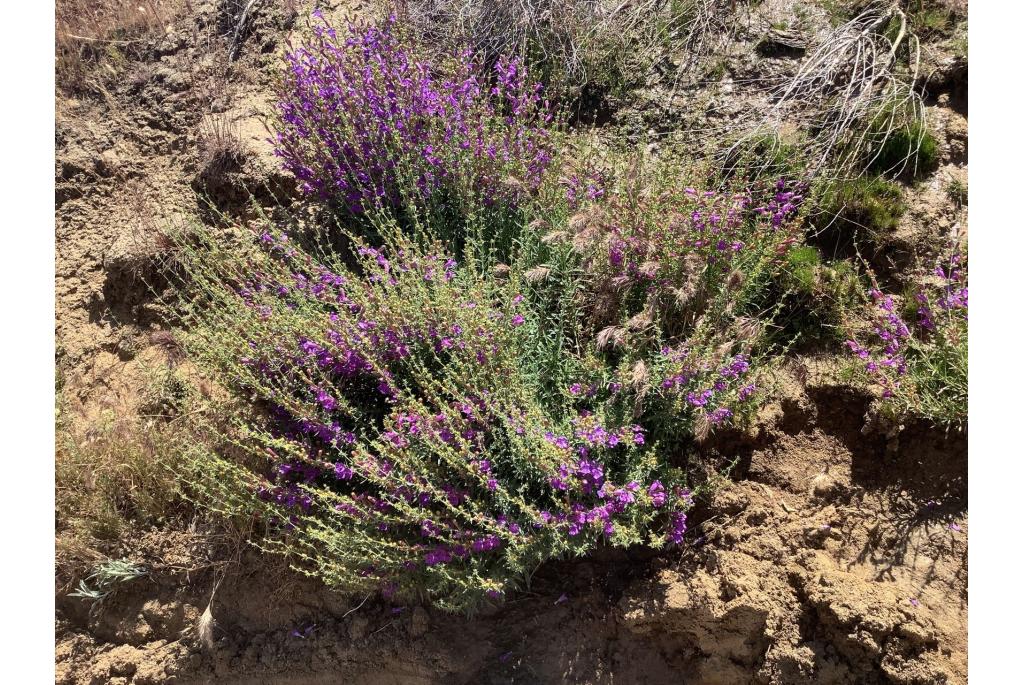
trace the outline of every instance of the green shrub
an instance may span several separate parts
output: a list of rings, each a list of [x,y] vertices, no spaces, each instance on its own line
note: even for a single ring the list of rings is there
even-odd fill
[[[507,263],[484,259],[483,238],[470,231],[455,242],[439,242],[422,220],[399,224],[390,210],[368,208],[358,226],[376,241],[345,231],[348,249],[314,249],[268,225],[246,246],[201,231],[178,239],[190,284],[183,318],[192,323],[186,346],[210,377],[230,390],[239,407],[226,437],[233,450],[187,445],[190,481],[202,500],[225,513],[257,514],[268,528],[267,548],[291,553],[298,567],[344,589],[410,596],[422,592],[442,608],[469,608],[514,590],[538,563],[553,557],[583,553],[598,545],[681,543],[692,494],[673,459],[696,439],[755,410],[766,351],[759,342],[773,306],[766,290],[801,230],[792,219],[801,198],[780,183],[757,193],[699,193],[668,173],[628,169],[607,183],[597,173],[547,178],[532,204],[521,204],[520,233]]]
[[[495,169],[522,168],[537,149],[510,144],[506,158],[460,166],[458,181],[428,202],[389,202],[416,194],[417,176],[385,175],[389,191],[352,195],[349,214],[334,214],[337,224],[286,232],[267,219],[215,233],[201,227],[175,237],[184,277],[181,308],[187,350],[209,378],[232,397],[206,442],[183,444],[186,479],[199,500],[222,512],[258,517],[265,532],[264,547],[290,554],[296,567],[344,590],[426,598],[444,609],[468,609],[516,590],[546,559],[585,553],[601,545],[680,544],[694,493],[684,468],[695,441],[755,413],[771,351],[764,329],[779,305],[770,295],[790,250],[800,244],[802,188],[784,180],[700,192],[668,164],[611,159],[606,162],[560,143],[529,184],[518,183],[514,193],[477,191],[498,178]],[[368,168],[393,170],[409,151],[386,136],[365,136],[357,159]],[[351,108],[337,107],[314,138],[300,134],[303,157],[331,169],[312,138],[339,139],[353,128]],[[383,44],[373,28],[360,29],[368,48]],[[444,65],[434,65],[430,77],[444,79]],[[381,59],[405,53],[390,44]],[[337,72],[335,65],[321,64],[316,74]],[[456,218],[443,216],[444,207],[457,207]]]

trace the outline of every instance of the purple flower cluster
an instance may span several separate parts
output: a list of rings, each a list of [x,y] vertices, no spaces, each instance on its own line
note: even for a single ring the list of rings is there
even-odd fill
[[[875,303],[876,315],[873,331],[881,347],[879,352],[863,346],[854,340],[847,340],[845,344],[851,352],[864,362],[864,367],[867,372],[877,377],[883,388],[883,397],[888,398],[893,396],[900,386],[899,377],[906,374],[907,364],[903,352],[904,341],[912,335],[906,323],[895,310],[895,305],[892,297],[874,289],[869,293]]]
[[[948,259],[948,264],[936,266],[931,274],[935,280],[927,290],[922,290],[915,294],[915,299],[919,306],[917,310],[918,323],[921,327],[930,331],[936,332],[935,309],[948,316],[961,316],[965,322],[968,317],[968,292],[966,262],[962,254],[955,253]]]
[[[608,538],[615,533],[615,517],[627,513],[631,508],[641,505],[659,509],[665,506],[669,496],[661,482],[655,479],[646,490],[635,480],[618,487],[605,478],[604,468],[596,462],[581,458],[574,468],[564,464],[560,469],[560,478],[571,478],[582,485],[582,493],[590,496],[571,502],[567,510],[553,514],[546,510],[541,511],[539,520],[534,523],[534,528],[554,527],[572,538],[579,536],[590,526],[601,535]],[[679,497],[676,502],[680,506],[689,506],[689,500]],[[641,492],[647,492],[647,500],[641,500]],[[670,514],[671,520],[681,512]],[[556,489],[569,489],[565,488],[556,485]]]
[[[754,212],[770,218],[771,225],[775,228],[781,227],[783,223],[796,214],[803,199],[803,194],[806,190],[805,184],[799,183],[790,188],[785,179],[780,179],[776,184],[774,193],[765,205],[755,208]]]
[[[688,349],[663,347],[660,355],[664,361],[663,378],[659,385],[663,394],[681,396],[690,410],[702,412],[712,425],[722,424],[733,417],[736,407],[750,399],[756,390],[756,384],[748,379],[751,366],[749,355],[738,354],[717,366],[709,360],[696,358]]]
[[[664,473],[655,479],[654,465],[634,466],[647,444],[645,428],[637,424],[609,426],[593,410],[577,409],[556,423],[544,412],[510,400],[503,384],[519,363],[516,344],[529,311],[521,293],[495,294],[468,286],[454,259],[414,247],[411,240],[380,249],[365,245],[353,247],[359,270],[335,273],[306,256],[285,236],[265,233],[256,238],[266,258],[234,292],[254,319],[240,326],[247,337],[236,369],[244,392],[262,394],[267,404],[267,468],[257,492],[290,535],[302,535],[311,520],[387,543],[391,552],[357,568],[357,576],[377,582],[382,592],[399,593],[431,574],[473,574],[533,549],[597,543],[621,530],[656,528],[665,540],[676,541],[679,516],[690,504]],[[576,383],[568,391],[582,402],[595,401],[598,384]],[[528,505],[513,504],[525,490],[531,492]],[[523,445],[514,459],[509,445],[517,441]],[[486,590],[501,594],[490,577]]]
[[[563,181],[566,191],[566,197],[571,209],[577,209],[586,201],[596,201],[605,196],[607,180],[602,172],[594,171],[589,171],[582,174],[573,174]]]
[[[369,206],[423,201],[442,187],[475,194],[486,203],[515,201],[518,193],[536,187],[553,156],[547,127],[551,118],[540,96],[540,85],[528,83],[520,61],[500,59],[490,74],[468,51],[451,57],[444,71],[417,59],[393,16],[379,25],[350,24],[342,34],[319,18],[312,41],[289,51],[278,103],[278,130],[272,142],[286,169],[296,176],[304,193],[339,202],[356,212]]]
[[[908,314],[916,308],[916,319],[911,326],[897,311],[897,304],[893,297],[874,289],[870,291],[875,314],[872,336],[865,344],[853,339],[845,342],[849,350],[860,359],[869,375],[882,389],[882,398],[894,401],[897,406],[940,422],[959,423],[966,419],[967,401],[967,362],[968,292],[966,256],[955,251],[938,266],[914,275],[917,287],[902,309]]]
[[[755,198],[761,197],[750,192],[736,193],[702,192],[690,187],[684,188],[681,194],[667,198],[667,206],[659,210],[668,213],[667,222],[652,222],[646,213],[630,217],[638,209],[618,206],[617,200],[613,200],[615,222],[607,227],[605,243],[606,256],[603,260],[614,276],[655,287],[678,286],[681,280],[692,276],[685,262],[688,255],[698,255],[718,273],[726,270],[738,254],[749,248],[752,219],[759,216],[769,216],[771,230],[781,234],[770,238],[782,247],[792,244],[793,236],[781,229],[788,226],[798,210],[803,198],[798,190],[788,189],[791,185],[781,179],[765,205],[754,208]],[[603,189],[594,199],[604,197]]]

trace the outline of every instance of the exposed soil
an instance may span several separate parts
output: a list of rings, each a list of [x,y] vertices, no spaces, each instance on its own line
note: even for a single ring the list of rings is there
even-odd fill
[[[874,418],[871,398],[831,380],[828,361],[805,361],[786,373],[777,397],[746,433],[720,435],[703,448],[713,463],[739,459],[730,482],[699,508],[689,547],[667,552],[603,550],[587,559],[552,563],[539,570],[527,592],[475,618],[450,616],[416,606],[397,607],[336,594],[199,519],[190,529],[141,530],[122,546],[151,573],[126,584],[96,607],[58,591],[55,629],[58,684],[255,683],[282,685],[331,682],[386,683],[966,683],[967,673],[967,438],[923,425],[888,426]],[[290,31],[291,19],[274,3],[260,3],[238,61],[229,65],[211,42],[223,29],[223,3],[201,0],[177,21],[152,54],[109,89],[78,100],[58,95],[56,110],[56,332],[64,394],[76,419],[86,426],[105,415],[127,415],[136,409],[148,366],[161,362],[151,333],[167,325],[159,300],[162,226],[205,214],[197,190],[228,212],[248,200],[245,188],[267,188],[268,199],[289,193],[289,181],[276,170],[261,119],[270,104],[268,67]],[[943,190],[950,177],[966,178],[966,81],[949,64],[935,81],[928,111],[939,138],[943,166],[935,175],[906,192],[909,210],[884,252],[884,259],[907,260],[949,234],[966,234],[966,208],[956,207]],[[728,84],[751,71],[791,72],[794,56],[757,54],[747,28],[731,72],[704,93],[724,111],[750,106],[751,96]],[[245,154],[225,173],[207,174],[199,143],[203,114],[223,114],[240,131]],[[653,96],[618,115],[647,127],[672,101]],[[203,644],[194,627],[208,605],[215,621],[211,644]],[[677,107],[669,128],[696,115]]]
[[[131,541],[136,553],[154,572],[122,589],[91,614],[79,599],[58,598],[58,682],[166,682],[309,683],[331,681],[385,683],[575,682],[584,683],[966,683],[966,439],[909,426],[892,439],[863,428],[868,399],[841,386],[793,382],[781,400],[769,406],[756,434],[734,439],[727,452],[742,455],[741,478],[718,492],[701,513],[702,523],[686,551],[663,554],[606,551],[586,560],[551,564],[539,572],[528,593],[489,613],[469,619],[339,596],[247,549],[229,565],[231,544],[200,532],[153,531]],[[203,648],[191,628],[205,609],[220,569],[227,572],[210,608],[216,622],[213,648]]]

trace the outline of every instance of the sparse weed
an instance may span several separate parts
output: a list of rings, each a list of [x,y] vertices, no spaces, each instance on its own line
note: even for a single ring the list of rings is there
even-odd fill
[[[931,172],[937,160],[935,140],[924,125],[924,105],[914,79],[909,76],[917,68],[904,63],[906,48],[917,39],[904,29],[905,17],[896,6],[877,3],[860,4],[851,18],[817,41],[817,45],[802,62],[796,74],[773,90],[773,106],[764,119],[754,124],[733,148],[741,147],[748,140],[763,137],[766,130],[770,132],[795,125],[805,136],[802,143],[803,177],[809,181],[830,180],[862,175],[865,170],[911,177]]]
[[[966,62],[968,59],[968,22],[966,21],[956,25],[951,43],[951,48],[954,56]]]
[[[199,165],[203,173],[212,177],[241,166],[247,153],[237,123],[224,115],[207,115],[201,120],[198,139]]]
[[[958,207],[968,205],[968,187],[967,182],[957,177],[950,179],[946,186],[946,191],[947,197]]]

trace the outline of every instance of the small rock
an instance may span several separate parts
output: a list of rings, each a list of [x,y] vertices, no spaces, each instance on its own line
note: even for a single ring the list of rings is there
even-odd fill
[[[190,87],[190,82],[188,76],[184,73],[170,67],[164,66],[158,69],[155,73],[156,79],[164,85],[169,90],[173,92],[180,92],[186,90]]]
[[[821,473],[816,476],[812,480],[810,486],[811,493],[816,497],[827,499],[834,496],[838,490],[838,486],[834,480],[827,474]]]
[[[94,159],[93,164],[96,173],[103,177],[108,178],[116,175],[121,165],[120,159],[116,152],[112,149],[108,149]]]

